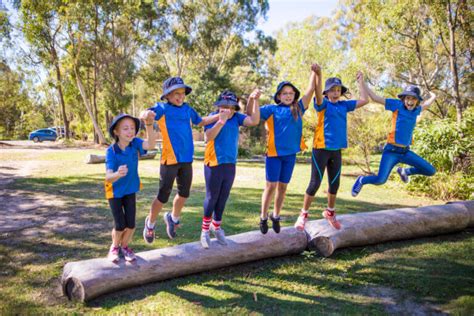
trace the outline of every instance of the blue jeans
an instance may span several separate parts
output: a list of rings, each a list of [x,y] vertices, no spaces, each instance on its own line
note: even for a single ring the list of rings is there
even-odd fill
[[[419,174],[427,176],[431,176],[435,174],[436,170],[431,164],[416,154],[407,147],[403,148],[388,144],[384,148],[379,168],[378,174],[373,176],[364,176],[361,180],[362,184],[369,184],[380,185],[386,182],[391,171],[396,164],[400,163],[404,163],[413,167],[405,169],[407,175],[414,175]]]

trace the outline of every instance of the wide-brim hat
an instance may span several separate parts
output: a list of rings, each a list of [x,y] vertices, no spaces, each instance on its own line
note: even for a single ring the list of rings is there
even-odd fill
[[[340,79],[336,77],[330,77],[332,78],[328,78],[325,83],[325,88],[323,92],[323,95],[326,95],[328,91],[332,88],[336,86],[340,86],[341,88],[341,95],[344,95],[348,90],[348,88],[343,85],[341,79]]]
[[[415,97],[420,101],[424,100],[423,99],[421,96],[421,90],[416,86],[410,85],[412,86],[408,86],[402,93],[398,94],[398,98],[402,99],[405,96],[410,96]]]
[[[293,88],[295,92],[295,96],[294,100],[299,100],[300,94],[300,92],[291,82],[287,81],[283,81],[279,83],[279,84],[273,98],[276,104],[282,103],[281,102],[281,101],[278,97],[278,95],[285,86],[289,86]]]
[[[236,94],[228,90],[224,90],[219,96],[214,104],[214,106],[220,107],[223,106],[234,106],[236,110],[236,111],[240,111],[240,108],[239,99],[236,95]]]
[[[181,77],[171,77],[167,79],[166,79],[163,84],[163,93],[159,99],[164,100],[166,95],[177,89],[184,88],[185,90],[185,94],[187,95],[191,93],[192,89],[190,86],[186,85]]]
[[[117,115],[112,121],[109,128],[109,133],[112,138],[116,139],[116,135],[114,134],[114,130],[119,122],[123,119],[126,118],[130,118],[134,121],[136,128],[136,134],[134,135],[138,134],[140,126],[140,121],[139,119],[128,114],[126,114],[122,113],[122,114]]]

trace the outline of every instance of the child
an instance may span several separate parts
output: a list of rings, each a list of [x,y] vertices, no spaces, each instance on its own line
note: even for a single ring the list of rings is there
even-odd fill
[[[239,132],[239,126],[254,126],[258,125],[260,118],[260,112],[258,102],[260,95],[260,91],[256,90],[249,97],[249,106],[253,103],[250,116],[239,113],[240,108],[237,96],[232,91],[223,91],[214,104],[220,109],[210,115],[219,114],[219,119],[216,123],[212,123],[205,126],[205,130],[207,142],[205,152],[204,171],[206,186],[206,196],[204,202],[204,214],[202,222],[202,229],[200,241],[203,248],[209,248],[210,244],[210,234],[209,230],[211,229],[220,244],[226,245],[224,230],[220,227],[225,206],[231,190],[235,176],[238,150]]]
[[[430,92],[430,98],[423,102],[419,88],[415,86],[410,86],[397,96],[400,99],[385,99],[377,95],[364,84],[371,99],[375,102],[384,105],[386,110],[392,111],[392,123],[391,130],[388,136],[387,143],[384,148],[377,176],[359,176],[353,186],[352,191],[352,196],[356,197],[362,189],[363,185],[368,184],[380,185],[386,182],[391,171],[396,164],[403,163],[410,165],[413,168],[404,168],[398,167],[397,172],[403,182],[408,183],[410,175],[421,174],[427,176],[431,176],[435,174],[435,168],[425,160],[410,150],[410,145],[412,142],[413,131],[415,127],[417,118],[423,110],[433,103],[436,97],[434,93]]]
[[[336,230],[341,228],[340,223],[336,220],[335,209],[335,203],[337,192],[339,187],[342,162],[341,149],[347,148],[347,113],[363,106],[368,103],[368,96],[362,84],[362,72],[357,72],[357,80],[359,84],[360,96],[360,100],[340,100],[341,96],[345,95],[348,91],[339,78],[332,77],[327,79],[325,83],[325,89],[321,93],[322,87],[321,72],[320,67],[317,75],[318,77],[315,95],[316,96],[314,106],[318,114],[318,119],[314,139],[312,154],[312,160],[311,179],[304,197],[304,204],[300,214],[294,226],[299,230],[303,230],[308,216],[308,211],[316,193],[319,188],[323,178],[324,170],[327,169],[329,186],[328,191],[328,205],[326,209],[322,214]]]
[[[304,142],[302,135],[302,128],[303,126],[302,117],[308,106],[314,91],[317,64],[311,66],[311,74],[308,87],[300,101],[300,92],[294,85],[287,81],[281,82],[278,86],[274,98],[275,104],[266,105],[261,108],[261,117],[266,123],[268,145],[265,163],[266,179],[266,186],[262,196],[262,200],[260,220],[260,229],[262,234],[268,233],[268,213],[269,205],[276,190],[273,213],[270,217],[273,229],[276,233],[280,233],[280,214],[283,204],[286,192],[287,186],[290,181],[296,161],[296,153],[306,148]]]
[[[139,132],[140,120],[127,114],[119,114],[112,122],[109,129],[109,132],[116,142],[108,148],[106,152],[106,166],[105,189],[106,194],[114,219],[115,227],[112,231],[112,245],[108,254],[108,259],[114,262],[119,262],[119,254],[120,246],[126,261],[132,261],[136,259],[135,255],[128,245],[132,238],[135,228],[136,204],[136,198],[135,194],[141,189],[141,183],[138,174],[138,162],[139,156],[145,154],[147,150],[155,148],[155,134],[153,130],[153,120],[145,119],[145,124],[147,135],[147,140],[143,140],[134,136]],[[147,112],[140,118],[146,118]]]
[[[192,88],[186,85],[180,77],[171,77],[164,81],[161,100],[166,100],[166,103],[158,102],[155,107],[148,109],[153,112],[148,117],[158,121],[158,125],[163,137],[160,171],[160,181],[158,195],[153,201],[149,214],[146,218],[143,233],[143,237],[147,243],[153,243],[155,236],[154,230],[157,216],[169,199],[175,179],[177,183],[177,193],[173,201],[172,212],[166,212],[163,217],[166,227],[168,238],[173,239],[176,235],[175,229],[179,224],[180,215],[186,201],[189,196],[192,179],[192,165],[194,150],[191,123],[198,126],[203,126],[217,121],[218,115],[202,118],[198,114],[190,105],[184,102],[185,96],[192,92]]]

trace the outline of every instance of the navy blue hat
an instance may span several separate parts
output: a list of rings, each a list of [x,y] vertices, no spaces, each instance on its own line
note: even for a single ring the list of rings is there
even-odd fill
[[[405,96],[411,96],[415,97],[420,101],[424,100],[423,99],[421,96],[421,91],[417,86],[411,85],[404,90],[404,91],[398,95],[398,98],[402,98]]]
[[[335,86],[341,86],[341,94],[344,95],[348,90],[342,83],[341,79],[340,79],[336,77],[331,77],[327,79],[325,83],[325,88],[323,92],[323,95],[326,95],[329,90]]]
[[[185,93],[187,96],[190,92],[191,94],[192,88],[189,86],[185,85],[183,79],[180,77],[171,77],[167,79],[166,79],[163,84],[163,93],[161,97],[159,98],[164,101],[165,96],[175,90],[180,88],[184,88],[185,89]]]
[[[134,121],[136,129],[136,135],[139,131],[140,125],[140,121],[139,119],[132,116],[131,115],[122,113],[122,114],[117,115],[113,120],[109,128],[109,133],[113,139],[117,140],[117,136],[114,134],[114,130],[117,125],[119,122],[121,120],[125,118],[130,118]]]
[[[300,92],[293,84],[288,81],[283,81],[279,83],[276,93],[275,93],[273,98],[276,104],[282,103],[280,102],[282,101],[278,98],[278,94],[280,93],[284,86],[289,86],[293,88],[295,92],[295,99],[293,100],[299,100]]]
[[[219,96],[217,100],[214,104],[214,105],[218,107],[223,106],[234,106],[238,112],[240,110],[239,99],[236,95],[236,94],[228,90],[224,90]]]

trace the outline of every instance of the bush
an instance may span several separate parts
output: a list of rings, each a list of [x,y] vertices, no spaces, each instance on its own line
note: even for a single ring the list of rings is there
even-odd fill
[[[413,178],[408,187],[410,191],[422,192],[431,197],[445,200],[456,199],[470,199],[474,191],[474,187],[473,183],[474,175],[472,164],[473,142],[473,117],[472,112],[466,111],[463,123],[458,127],[455,121],[450,119],[438,120],[427,120],[417,127],[414,134],[415,144],[411,149],[434,165],[438,172],[432,177],[425,177],[417,176]]]

